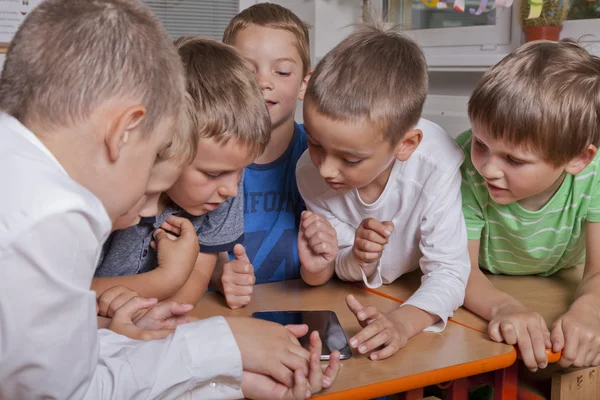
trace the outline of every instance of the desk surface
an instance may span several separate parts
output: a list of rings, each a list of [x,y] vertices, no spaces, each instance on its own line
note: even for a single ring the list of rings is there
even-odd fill
[[[424,332],[411,339],[406,347],[387,360],[373,361],[354,351],[352,358],[342,361],[342,367],[337,380],[331,388],[321,394],[320,398],[335,399],[346,399],[350,397],[358,399],[367,399],[422,387],[433,384],[508,367],[516,360],[516,353],[512,346],[492,342],[483,334],[456,324],[449,324],[443,333],[434,333]],[[334,280],[320,287],[311,287],[298,280],[256,286],[251,303],[241,310],[230,310],[226,305],[221,295],[216,293],[208,293],[204,295],[191,314],[203,318],[217,315],[232,316],[249,316],[255,311],[278,310],[319,310],[327,309],[335,311],[348,338],[360,331],[360,326],[345,303],[345,297],[351,293],[364,305],[374,305],[384,312],[398,306],[397,302],[361,289],[355,286]]]
[[[583,265],[563,270],[549,277],[531,276],[513,276],[486,274],[495,287],[515,297],[530,309],[539,313],[545,320],[549,329],[557,318],[566,312],[573,300],[575,291],[583,273]],[[372,291],[384,295],[389,298],[400,301],[405,301],[416,291],[420,284],[421,271],[416,271],[402,277],[390,285],[384,285]],[[464,308],[460,308],[453,314],[452,321],[481,332],[487,332],[487,321]],[[559,354],[549,354],[551,363],[558,361]]]

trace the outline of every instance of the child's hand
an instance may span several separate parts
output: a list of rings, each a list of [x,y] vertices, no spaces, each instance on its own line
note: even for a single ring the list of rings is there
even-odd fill
[[[334,262],[338,252],[338,244],[336,231],[328,221],[320,215],[309,211],[303,211],[301,217],[298,239],[298,249],[300,261],[303,267],[310,273],[318,274],[324,271]]]
[[[385,246],[394,229],[394,224],[390,221],[381,222],[373,218],[368,218],[362,221],[355,234],[355,239],[352,251],[354,256],[359,262],[366,276],[370,277],[375,273],[377,264],[381,257]]]
[[[322,349],[322,343],[316,330],[310,337],[310,367],[308,379],[299,371],[295,371],[294,378],[294,386],[290,388],[275,381],[267,376],[244,371],[242,378],[242,391],[247,398],[256,399],[306,399],[319,392],[324,388],[329,388],[335,380],[340,367],[339,354],[337,351],[331,354],[329,364],[323,373],[320,361],[320,357]]]
[[[188,219],[171,215],[167,219],[154,233],[154,238],[155,242],[152,247],[157,248],[158,268],[170,269],[173,271],[182,271],[186,273],[185,279],[188,278],[194,266],[199,254],[199,245],[196,231],[191,223]]]
[[[563,315],[553,324],[551,335],[552,347],[554,352],[562,351],[562,356],[559,362],[561,367],[567,367],[572,366],[577,367],[600,366],[600,319],[598,316],[598,309],[592,305],[581,301],[580,297],[571,307],[568,312]]]
[[[178,325],[177,320],[181,316],[170,314],[170,308],[163,308],[152,314],[148,317],[146,317],[152,310],[145,313],[137,323],[133,321],[135,315],[156,305],[158,300],[156,299],[147,299],[139,297],[135,297],[116,310],[109,326],[110,330],[133,339],[146,341],[151,340],[162,339],[174,332],[174,326]],[[157,326],[156,321],[162,318],[164,322],[170,318],[175,318],[172,322],[165,323],[170,328],[162,329],[145,329],[143,325],[151,319],[155,321],[145,326],[152,325]],[[189,305],[178,311],[186,312],[189,311]]]
[[[346,299],[347,304],[350,309],[355,315],[360,325],[364,328],[360,332],[350,339],[350,346],[357,349],[361,354],[365,354],[383,346],[381,350],[374,352],[370,355],[370,360],[379,360],[387,358],[393,355],[401,348],[405,346],[408,340],[408,334],[403,326],[397,326],[388,319],[386,315],[380,312],[373,306],[363,307],[359,301],[352,295],[348,295]]]
[[[112,318],[116,310],[133,298],[138,297],[138,293],[122,285],[118,285],[110,288],[103,292],[97,299],[97,314],[104,317]]]
[[[229,262],[223,265],[223,271],[221,280],[226,301],[229,307],[234,310],[245,306],[251,301],[251,297],[255,281],[254,269],[248,258],[244,247],[240,244],[236,244],[233,251],[236,259]]]
[[[505,342],[511,345],[517,345],[523,362],[528,369],[535,371],[539,368],[545,368],[548,363],[546,349],[551,347],[550,337],[550,333],[544,320],[539,314],[531,311],[522,305],[518,304],[512,304],[500,308],[489,324],[488,329],[489,334],[492,339],[497,342]]]
[[[149,310],[146,311],[143,315],[135,316],[132,319],[135,325],[139,328],[145,330],[169,330],[174,331],[178,325],[187,323],[197,319],[194,317],[189,317],[185,315],[194,308],[192,304],[182,304],[174,302],[166,302],[157,304]]]
[[[282,326],[278,324],[253,318],[237,317],[225,317],[238,345],[242,356],[243,370],[271,377],[291,389],[294,385],[294,374],[299,370],[303,376],[308,376],[309,368],[309,352],[300,346],[297,337],[302,336],[307,333],[307,328],[300,330]]]

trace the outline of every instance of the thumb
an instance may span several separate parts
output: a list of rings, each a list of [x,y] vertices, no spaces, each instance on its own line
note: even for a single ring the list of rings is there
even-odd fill
[[[236,260],[243,261],[249,263],[251,262],[247,256],[246,251],[243,245],[240,244],[236,244],[233,250]]]
[[[308,332],[308,325],[304,324],[300,325],[285,325],[285,328],[297,338],[299,338],[305,336]]]
[[[551,334],[550,338],[552,343],[552,350],[555,354],[563,350],[565,342],[564,333],[562,327],[562,319],[560,319],[554,323]]]
[[[394,223],[391,221],[383,221],[382,224],[388,228],[392,233],[395,227]]]
[[[156,229],[153,234],[155,242],[156,242],[156,246],[158,246],[162,240],[168,239],[168,235],[164,230],[160,229]]]
[[[488,333],[491,339],[495,341],[500,343],[504,341],[504,339],[500,331],[500,324],[496,321],[491,321],[488,327]]]

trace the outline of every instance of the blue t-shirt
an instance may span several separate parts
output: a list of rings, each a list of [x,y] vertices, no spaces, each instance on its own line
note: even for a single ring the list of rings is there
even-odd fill
[[[244,194],[244,239],[243,244],[250,260],[254,267],[257,284],[295,279],[300,278],[300,264],[297,247],[297,240],[300,216],[305,207],[297,187],[295,172],[297,162],[307,147],[307,140],[303,126],[295,123],[293,136],[287,149],[278,159],[268,164],[253,164],[245,169]],[[233,255],[230,251],[229,257],[233,260]]]

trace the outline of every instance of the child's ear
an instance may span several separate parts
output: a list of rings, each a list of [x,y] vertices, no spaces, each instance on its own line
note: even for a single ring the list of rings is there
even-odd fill
[[[119,158],[122,147],[128,143],[131,139],[132,135],[136,134],[136,130],[146,115],[146,110],[144,106],[140,105],[132,106],[120,111],[120,112],[113,120],[105,137],[105,142],[108,149],[110,160],[113,162]]]
[[[589,164],[593,160],[597,153],[597,148],[591,143],[586,149],[570,161],[567,165],[565,169],[568,174],[576,175],[585,169]]]
[[[400,161],[406,161],[410,156],[416,149],[420,143],[423,136],[423,132],[418,129],[407,132],[397,145],[395,150],[396,158]]]
[[[305,96],[306,91],[308,84],[308,83],[313,72],[313,70],[310,70],[303,79],[298,97],[298,100],[303,101]]]

